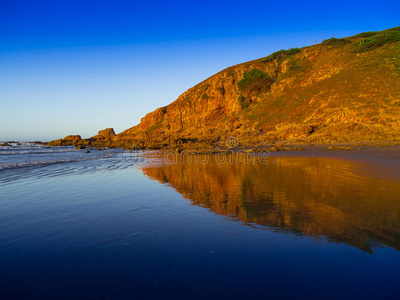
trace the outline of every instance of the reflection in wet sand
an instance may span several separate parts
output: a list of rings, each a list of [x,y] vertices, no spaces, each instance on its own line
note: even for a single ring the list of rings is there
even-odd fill
[[[281,232],[291,232],[330,241],[347,243],[368,252],[373,252],[373,248],[385,245],[400,250],[400,182],[377,179],[360,171],[361,163],[344,160],[326,158],[292,157],[282,157],[271,160],[269,164],[251,163],[230,163],[229,159],[223,164],[212,159],[204,164],[184,159],[184,161],[159,167],[149,166],[143,168],[144,175],[163,183],[168,183],[192,203],[209,209],[215,213],[239,219],[249,225],[256,224],[271,228],[279,228]]]

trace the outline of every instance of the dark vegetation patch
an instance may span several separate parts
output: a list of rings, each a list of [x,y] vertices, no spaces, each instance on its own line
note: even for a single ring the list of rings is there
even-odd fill
[[[255,68],[251,70],[244,73],[244,78],[238,82],[238,86],[241,91],[247,87],[251,90],[257,90],[260,88],[256,88],[261,84],[261,85],[265,84],[270,86],[274,80],[269,75],[262,71]]]
[[[291,61],[288,66],[288,70],[293,71],[298,70],[302,68],[302,65],[296,60],[292,61]]]
[[[346,39],[340,38],[341,39],[333,38],[332,38],[330,39],[325,40],[320,44],[324,45],[338,47],[340,47],[348,44],[352,42]]]
[[[297,48],[290,48],[292,49],[285,50],[283,49],[273,53],[270,55],[266,57],[261,59],[261,62],[268,62],[276,60],[281,61],[283,61],[290,57],[295,55],[300,52],[301,52],[301,49]]]
[[[397,42],[400,42],[400,29],[399,27],[389,31],[384,31],[376,34],[368,38],[363,39],[353,44],[350,50],[350,52],[354,53],[365,52],[372,50],[384,45]]]
[[[202,86],[202,90],[205,91],[207,91],[210,86],[210,84],[206,84]]]
[[[352,37],[355,38],[368,38],[373,36],[377,34],[379,32],[373,31],[369,31],[371,32],[366,32],[358,34]]]
[[[252,94],[258,97],[262,94],[260,93],[268,92],[270,91],[270,87],[274,81],[273,79],[268,77],[269,78],[257,78],[251,81],[247,82],[245,86],[241,90],[245,96]]]
[[[239,95],[238,98],[238,102],[241,107],[246,108],[249,106],[249,103],[244,102],[245,100],[244,96],[243,95]]]
[[[162,127],[163,121],[160,121],[156,123],[150,127],[145,130],[148,132],[153,131],[158,129]]]

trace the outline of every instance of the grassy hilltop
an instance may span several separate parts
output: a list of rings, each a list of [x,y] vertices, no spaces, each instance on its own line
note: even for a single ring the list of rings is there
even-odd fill
[[[227,68],[195,86],[184,93],[175,101],[146,115],[139,124],[117,135],[108,136],[104,139],[100,134],[92,139],[82,140],[78,143],[99,145],[147,148],[160,148],[173,146],[179,144],[187,148],[222,143],[228,136],[236,136],[242,145],[258,145],[281,141],[323,143],[366,141],[400,140],[400,27],[383,31],[362,33],[351,37],[326,39],[323,43],[299,49],[281,50],[262,58]],[[56,140],[52,144],[65,144],[64,140]]]

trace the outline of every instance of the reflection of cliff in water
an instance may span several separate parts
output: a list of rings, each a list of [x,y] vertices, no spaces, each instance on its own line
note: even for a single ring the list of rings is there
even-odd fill
[[[371,253],[375,245],[383,244],[400,250],[400,182],[393,182],[372,178],[357,172],[357,163],[343,160],[323,158],[304,158],[276,158],[276,164],[234,164],[228,163],[220,164],[211,158],[207,164],[191,163],[187,162],[167,165],[160,167],[143,167],[144,174],[163,183],[167,182],[186,198],[194,204],[209,208],[212,212],[237,218],[247,223],[254,223],[265,226],[269,226],[316,237],[325,236],[329,241],[344,242]]]

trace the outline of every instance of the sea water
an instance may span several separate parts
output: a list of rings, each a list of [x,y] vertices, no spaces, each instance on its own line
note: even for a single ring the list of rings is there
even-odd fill
[[[42,166],[55,163],[83,161],[106,157],[112,156],[113,151],[109,150],[105,151],[100,151],[96,149],[89,150],[79,150],[74,147],[53,147],[32,143],[8,143],[8,146],[0,146],[0,170],[5,169],[10,169],[22,167]]]
[[[239,161],[230,155],[224,160],[213,155],[197,160],[187,157],[160,162],[150,159],[146,152],[126,152],[122,150],[92,151],[88,153],[72,148],[22,145],[1,150],[0,193],[0,299],[116,299],[165,298],[182,299],[272,297],[277,298],[393,298],[397,296],[400,277],[400,181],[378,178],[361,167],[358,162],[320,157],[277,157],[263,161]]]

